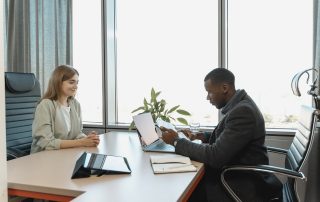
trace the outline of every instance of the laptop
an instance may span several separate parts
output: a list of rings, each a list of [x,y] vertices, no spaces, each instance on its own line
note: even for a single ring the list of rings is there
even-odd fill
[[[142,146],[143,151],[162,152],[167,152],[172,153],[176,152],[174,146],[167,144],[161,139],[159,137],[158,133],[156,132],[156,128],[152,118],[151,113],[144,113],[133,116],[133,120],[137,129],[138,134],[140,138],[140,140],[142,139],[143,141],[140,141]]]

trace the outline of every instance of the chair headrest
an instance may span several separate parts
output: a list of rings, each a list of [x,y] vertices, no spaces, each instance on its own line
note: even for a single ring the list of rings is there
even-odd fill
[[[315,90],[317,86],[318,74],[318,70],[315,68],[310,68],[312,69],[307,69],[303,71],[296,73],[291,82],[291,87],[293,94],[297,96],[301,96],[301,94],[299,88],[299,81],[303,74],[306,74],[307,76],[307,85],[309,82],[309,80],[313,73],[315,73],[315,78],[311,79],[313,80],[310,86],[311,86],[311,88],[308,92],[309,95],[315,96]],[[311,76],[310,77],[309,71],[311,72]]]
[[[34,88],[36,81],[35,75],[32,73],[25,73],[9,72],[5,72],[5,82],[7,90],[13,93],[23,93],[31,91]]]

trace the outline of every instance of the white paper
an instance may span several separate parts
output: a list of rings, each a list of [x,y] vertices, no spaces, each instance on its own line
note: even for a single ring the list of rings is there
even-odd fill
[[[154,173],[169,173],[186,172],[192,172],[197,171],[197,168],[193,165],[187,165],[177,166],[173,164],[152,164],[153,169]]]
[[[171,130],[177,131],[175,126],[171,123],[165,121],[160,118],[159,117],[156,121],[157,125],[160,127],[164,127],[168,129],[173,129]]]
[[[184,133],[180,131],[177,131],[177,130],[174,124],[167,122],[159,118],[158,118],[156,122],[159,127],[162,127],[160,126],[167,128],[167,129],[171,129],[178,133],[179,138],[180,138],[191,140],[185,135],[184,134]],[[203,143],[202,142],[201,140],[197,139],[193,140],[192,142],[199,144]]]
[[[140,114],[133,116],[133,119],[136,127],[141,135],[144,142],[148,145],[152,143],[158,139],[158,136],[155,130],[155,125],[152,118],[151,113],[142,113],[144,114]]]
[[[179,155],[165,155],[163,156],[150,156],[150,158],[152,166],[154,173],[165,173],[184,172],[188,172],[197,171],[197,169],[191,162],[190,158],[188,157],[183,156]]]
[[[157,164],[166,163],[176,163],[191,164],[191,162],[190,158],[185,156],[179,155],[151,155],[150,157],[151,163]]]

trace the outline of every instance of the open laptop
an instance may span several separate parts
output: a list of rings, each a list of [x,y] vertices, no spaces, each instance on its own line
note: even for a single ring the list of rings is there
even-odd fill
[[[168,152],[173,153],[176,151],[175,150],[174,146],[167,144],[161,139],[160,140],[159,136],[156,131],[155,126],[155,125],[152,118],[151,113],[144,113],[133,116],[133,120],[138,131],[140,138],[144,141],[140,141],[142,146],[143,151],[164,152]]]

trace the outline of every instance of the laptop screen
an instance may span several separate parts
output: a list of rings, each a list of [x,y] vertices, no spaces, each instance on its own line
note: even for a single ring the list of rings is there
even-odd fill
[[[159,139],[158,135],[155,130],[155,125],[152,118],[151,113],[144,113],[140,114],[133,116],[133,119],[136,127],[140,134],[146,145],[149,145]]]

